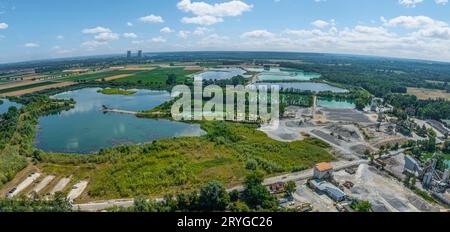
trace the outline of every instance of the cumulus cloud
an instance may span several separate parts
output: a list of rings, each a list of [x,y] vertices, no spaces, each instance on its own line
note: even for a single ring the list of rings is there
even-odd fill
[[[182,23],[189,24],[195,24],[207,26],[222,22],[223,22],[223,19],[218,17],[207,15],[202,15],[204,16],[188,17],[183,17],[181,21]]]
[[[152,42],[157,43],[165,43],[166,41],[166,39],[160,36],[159,37],[155,37],[151,39]]]
[[[261,39],[265,39],[274,37],[274,34],[266,30],[256,30],[252,31],[246,32],[241,35],[242,38]]]
[[[28,43],[24,44],[24,47],[29,48],[35,48],[40,47],[40,45],[36,43]]]
[[[161,16],[157,16],[153,14],[146,16],[144,16],[138,19],[142,22],[149,23],[163,23],[164,21],[162,17]]]
[[[4,23],[0,23],[0,30],[6,29],[10,26],[8,24]]]
[[[398,26],[400,26],[411,29],[429,27],[443,27],[448,26],[448,24],[442,21],[435,20],[427,16],[400,16],[387,20],[386,19],[382,17],[381,19],[384,23],[385,26],[393,27]]]
[[[435,0],[435,1],[437,4],[446,5],[448,2],[448,0]]]
[[[312,21],[312,25],[318,28],[323,28],[328,26],[332,26],[335,25],[335,20],[333,19],[329,21],[321,20],[317,20],[313,22]]]
[[[182,20],[183,23],[187,23],[205,25],[210,25],[222,22],[224,17],[233,17],[242,15],[243,13],[251,10],[254,6],[239,0],[234,0],[222,3],[211,4],[204,2],[193,2],[190,0],[182,0],[177,4],[177,8],[187,13],[191,13],[196,16],[190,17],[184,17]]]
[[[93,39],[94,40],[87,41],[82,43],[81,46],[83,47],[87,47],[88,49],[92,49],[99,46],[108,44],[108,42],[118,40],[120,37],[120,35],[116,33],[113,33],[111,29],[99,26],[98,27],[92,28],[83,29],[82,32],[84,34],[91,34],[95,35]]]
[[[169,27],[165,27],[161,29],[160,32],[163,33],[170,33],[175,32]]]
[[[184,30],[178,32],[178,37],[185,39],[187,39],[191,33],[190,31],[182,31]]]
[[[92,34],[107,33],[111,33],[112,31],[108,28],[106,28],[98,26],[99,27],[91,28],[83,29],[82,32],[84,34]]]
[[[399,4],[407,7],[416,7],[416,5],[423,2],[423,0],[399,0]]]
[[[133,39],[139,37],[134,33],[125,33],[124,32],[123,37],[129,39]]]

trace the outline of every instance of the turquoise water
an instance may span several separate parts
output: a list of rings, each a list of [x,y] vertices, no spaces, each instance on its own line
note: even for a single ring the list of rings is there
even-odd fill
[[[200,77],[204,80],[221,80],[230,79],[236,76],[245,74],[247,72],[246,71],[240,68],[222,68],[220,69],[213,69],[209,71],[204,72],[197,75],[196,76]]]
[[[257,83],[256,86],[265,85],[270,86],[274,85],[278,85],[281,89],[294,89],[304,91],[321,92],[330,91],[336,93],[345,93],[349,91],[344,89],[343,89],[332,86],[327,84],[310,82],[301,82],[297,83],[293,82],[294,83]]]
[[[22,105],[14,102],[12,102],[7,99],[1,99],[3,102],[4,103],[0,105],[0,114],[2,114],[8,111],[9,108],[14,106],[15,107],[19,109],[23,106]]]
[[[357,108],[356,107],[356,106],[352,101],[338,100],[325,98],[321,98],[317,100],[317,105],[322,107],[331,108],[351,109]]]
[[[444,161],[447,165],[448,168],[450,168],[450,160],[445,160],[447,161]]]
[[[143,90],[137,90],[136,94],[128,96],[114,95],[105,95],[97,92],[98,88],[88,88],[80,90],[67,92],[53,96],[54,98],[61,99],[68,99],[73,98],[77,103],[74,109],[60,114],[39,118],[39,128],[35,142],[36,147],[48,152],[73,153],[85,154],[98,151],[103,148],[107,148],[125,144],[133,144],[144,143],[160,139],[167,138],[187,136],[197,136],[205,134],[199,125],[163,120],[146,119],[138,118],[132,115],[126,115],[114,113],[103,113],[101,109],[103,105],[113,108],[132,111],[139,111],[148,110],[157,106],[166,101],[171,99],[169,93]]]
[[[256,72],[260,72],[263,74],[259,76],[258,75],[258,80],[261,81],[307,81],[316,78],[320,78],[321,75],[316,73],[305,73],[304,71],[300,70],[291,69],[277,68],[272,68],[269,70],[254,68],[249,68],[248,71]]]

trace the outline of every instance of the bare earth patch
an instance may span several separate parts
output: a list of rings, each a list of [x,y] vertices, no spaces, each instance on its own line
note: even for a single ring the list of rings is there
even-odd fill
[[[0,90],[12,88],[17,87],[33,84],[39,83],[40,82],[32,81],[23,81],[21,82],[17,82],[5,84],[0,85]]]
[[[155,69],[155,67],[130,67],[126,68],[122,69],[122,70],[127,71],[150,71]]]
[[[109,81],[123,78],[128,77],[133,75],[135,74],[120,74],[122,75],[117,75],[105,78],[101,78],[96,80],[99,81],[103,81],[101,80]]]
[[[63,83],[58,83],[49,85],[32,88],[28,89],[11,92],[3,94],[0,95],[1,96],[18,96],[22,95],[39,91],[49,89],[55,88],[68,86],[77,84],[79,83],[73,82],[61,82]]]
[[[414,95],[418,97],[417,98],[422,100],[435,99],[441,99],[450,100],[450,94],[443,90],[432,89],[416,88],[408,88],[408,94]]]

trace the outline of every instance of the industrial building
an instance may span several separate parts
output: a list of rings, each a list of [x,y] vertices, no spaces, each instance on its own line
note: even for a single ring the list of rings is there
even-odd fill
[[[131,51],[127,51],[127,59],[131,59],[132,53]]]
[[[318,180],[326,179],[332,177],[333,172],[333,168],[331,164],[329,163],[319,163],[315,165],[314,170],[314,179],[320,179]]]
[[[347,197],[347,195],[340,189],[332,184],[328,182],[315,179],[314,179],[309,182],[311,188],[313,189],[320,194],[325,194],[335,201],[338,202],[344,201]]]

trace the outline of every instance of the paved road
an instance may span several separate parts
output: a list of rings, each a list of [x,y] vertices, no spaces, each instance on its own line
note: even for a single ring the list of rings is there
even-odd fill
[[[39,183],[33,188],[32,192],[38,193],[48,185],[55,177],[56,176],[50,175],[48,176],[47,176]]]
[[[29,176],[22,182],[16,187],[15,191],[14,191],[10,194],[7,196],[11,198],[18,195],[18,194],[24,190],[29,186],[42,175],[39,173],[35,173]]]
[[[69,183],[71,180],[71,178],[62,178],[50,192],[51,195],[55,194],[57,192],[62,192]]]
[[[117,206],[120,207],[131,207],[134,203],[134,199],[118,199],[116,200],[112,200],[99,202],[95,202],[83,204],[79,204],[73,205],[73,209],[82,211],[95,212],[100,211]],[[309,169],[301,172],[293,173],[265,179],[264,185],[269,185],[274,183],[281,182],[285,183],[291,181],[299,181],[311,178],[313,175],[313,169]],[[337,171],[352,167],[358,166],[369,162],[366,160],[357,160],[355,161],[341,161],[333,162],[334,170]],[[230,192],[234,190],[243,191],[245,186],[238,186],[227,190]],[[162,199],[157,199],[158,202]]]
[[[69,193],[67,197],[67,199],[71,202],[72,202],[82,194],[86,188],[88,184],[88,182],[86,181],[80,181],[80,182],[74,185],[72,189]]]
[[[82,204],[77,204],[73,205],[73,209],[78,210],[85,212],[96,212],[100,211],[117,206],[118,207],[129,207],[133,206],[135,200],[131,199],[119,199],[117,200],[112,200],[101,202],[97,202]]]

